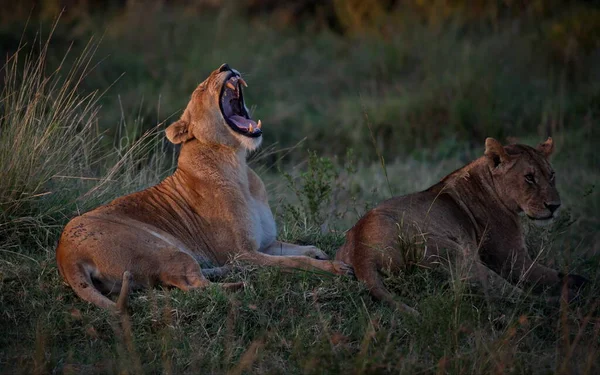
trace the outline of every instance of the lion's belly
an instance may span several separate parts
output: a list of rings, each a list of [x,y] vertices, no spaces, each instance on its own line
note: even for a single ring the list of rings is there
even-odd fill
[[[251,234],[253,237],[254,242],[258,244],[259,249],[263,249],[270,245],[276,239],[276,225],[271,211],[268,205],[253,198],[250,205],[252,222],[252,230]]]

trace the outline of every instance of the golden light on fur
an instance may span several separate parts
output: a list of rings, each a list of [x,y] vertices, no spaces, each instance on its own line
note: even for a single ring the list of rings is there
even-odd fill
[[[265,266],[277,266],[298,269],[318,269],[337,274],[352,272],[343,262],[326,260],[328,256],[315,246],[300,246],[276,241],[276,229],[263,182],[246,164],[246,152],[258,147],[262,139],[261,127],[251,119],[245,106],[239,73],[225,64],[212,73],[194,92],[181,118],[166,129],[166,136],[173,144],[181,144],[177,170],[158,185],[117,199],[71,220],[63,231],[56,252],[60,273],[80,297],[102,308],[121,310],[125,309],[129,289],[148,287],[159,284],[187,290],[205,287],[210,284],[206,276],[222,276],[232,269],[228,262],[233,258]],[[121,296],[117,304],[104,295],[118,292],[121,288]],[[234,289],[242,287],[242,283],[223,283],[223,288]],[[212,264],[215,268],[201,269],[200,264]]]

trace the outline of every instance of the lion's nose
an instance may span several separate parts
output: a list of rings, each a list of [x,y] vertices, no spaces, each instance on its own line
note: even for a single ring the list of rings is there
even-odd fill
[[[231,69],[227,63],[225,63],[221,65],[218,71],[220,72],[218,73],[226,71],[231,71]]]
[[[554,202],[550,203],[545,203],[546,208],[552,213],[553,213],[560,207],[561,203],[559,202]]]

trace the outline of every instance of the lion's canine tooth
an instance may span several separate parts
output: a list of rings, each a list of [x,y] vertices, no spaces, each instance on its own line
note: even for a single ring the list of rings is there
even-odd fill
[[[235,92],[236,89],[234,85],[229,81],[227,81],[226,86],[232,90],[234,90]]]
[[[248,130],[249,128],[249,132],[252,133],[253,132],[253,128],[252,124],[250,124]]]
[[[262,126],[260,118],[257,123],[257,128],[260,129],[261,129]]]
[[[243,87],[248,87],[247,83],[246,82],[243,78],[240,77],[239,79],[239,83],[240,82],[245,86]]]

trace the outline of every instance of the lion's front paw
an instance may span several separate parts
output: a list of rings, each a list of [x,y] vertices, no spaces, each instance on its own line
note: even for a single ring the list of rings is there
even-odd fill
[[[334,270],[333,272],[338,275],[343,275],[354,276],[354,272],[353,267],[343,262],[339,261],[332,261],[333,268]]]
[[[305,246],[304,249],[304,255],[315,259],[324,260],[328,260],[329,256],[321,250],[318,248],[314,246]]]

